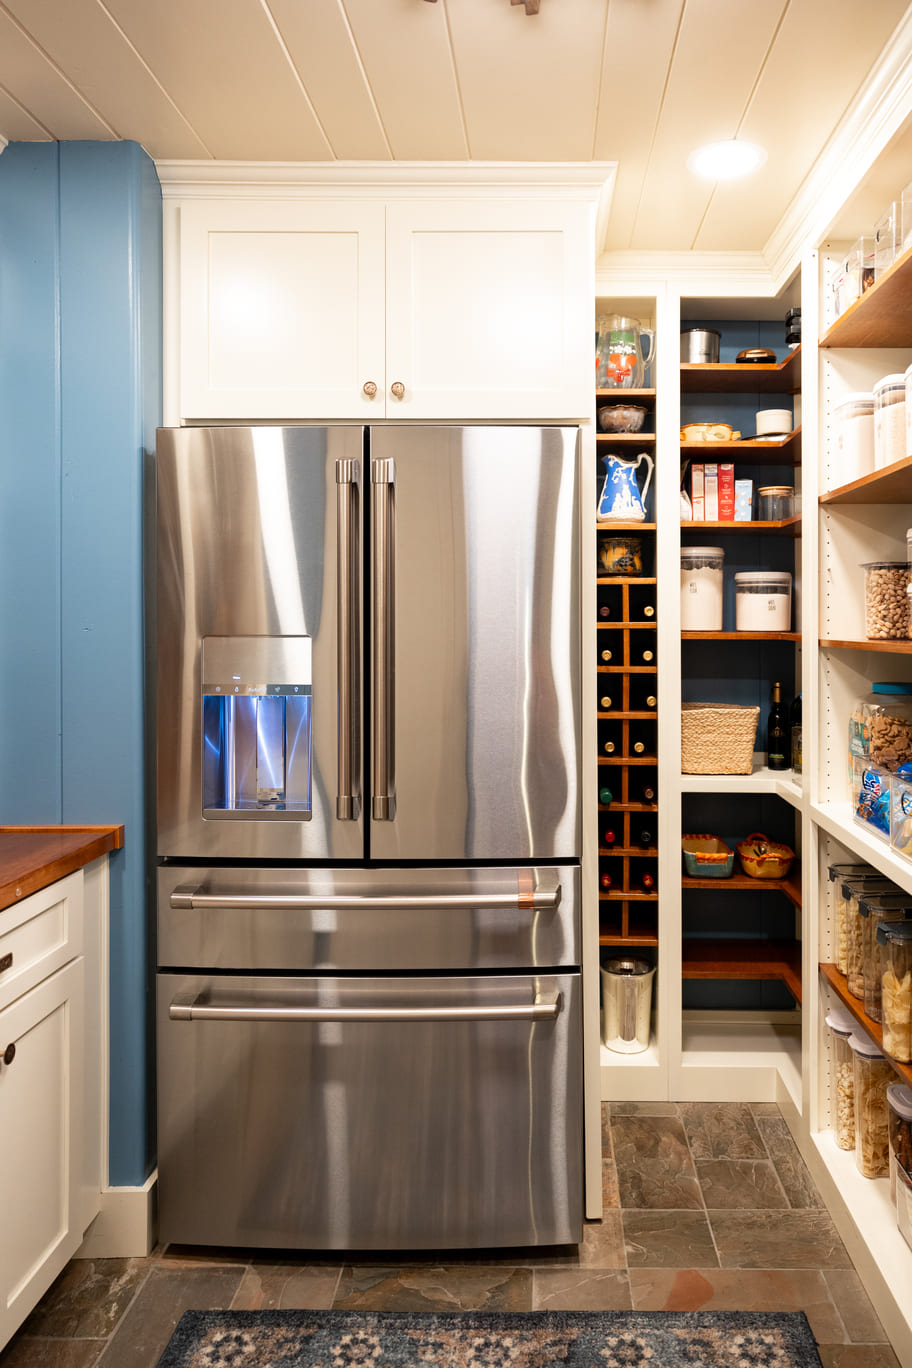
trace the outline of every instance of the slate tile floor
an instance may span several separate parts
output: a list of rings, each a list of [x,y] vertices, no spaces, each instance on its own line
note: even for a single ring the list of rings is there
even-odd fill
[[[394,1257],[318,1258],[303,1263],[298,1255],[166,1247],[143,1259],[73,1260],[0,1356],[1,1368],[153,1368],[184,1309],[294,1307],[417,1310],[492,1310],[637,1308],[642,1309],[805,1310],[820,1345],[825,1368],[900,1368],[775,1104],[640,1104],[614,1103],[603,1106],[603,1220],[587,1224],[579,1248]]]

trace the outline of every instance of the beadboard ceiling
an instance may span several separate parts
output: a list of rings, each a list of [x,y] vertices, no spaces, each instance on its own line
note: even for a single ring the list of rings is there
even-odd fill
[[[617,171],[605,248],[618,251],[762,251],[798,194],[835,128],[861,90],[908,8],[901,0],[542,0],[538,15],[506,0],[77,0],[0,0],[0,135],[9,140],[134,139],[156,160],[321,161],[468,161],[617,162]],[[700,143],[737,136],[760,143],[769,151],[766,166],[749,181],[713,186],[689,174],[684,159]]]

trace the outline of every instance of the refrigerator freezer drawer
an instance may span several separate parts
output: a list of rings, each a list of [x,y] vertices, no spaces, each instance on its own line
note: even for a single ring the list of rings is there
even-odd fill
[[[517,868],[375,869],[225,868],[166,865],[158,870],[158,966],[255,972],[363,971],[372,972],[507,970],[580,964],[579,867],[570,865]]]
[[[160,974],[158,980],[160,1238],[165,1242],[314,1249],[405,1249],[519,1246],[577,1243],[582,1235],[582,1102],[579,973],[535,976],[372,978],[334,976],[301,978]]]

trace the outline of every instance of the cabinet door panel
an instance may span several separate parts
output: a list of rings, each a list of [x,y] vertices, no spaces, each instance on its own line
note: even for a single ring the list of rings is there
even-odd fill
[[[574,203],[405,201],[387,207],[387,415],[404,418],[567,418],[587,416],[591,405],[592,367],[592,310],[594,255],[590,207]],[[389,389],[398,380],[405,388],[398,402]]]
[[[3,1238],[0,1242],[0,1346],[4,1343],[38,1301],[81,1242],[82,1230],[74,1228],[73,1210],[78,1184],[74,1181],[79,1169],[83,992],[83,960],[75,960],[0,1013],[0,1052],[13,1043],[17,1051],[11,1064],[0,1067],[0,1208],[3,1212]]]
[[[383,415],[383,208],[381,204],[206,201],[183,205],[180,216],[181,329],[181,416],[185,418],[372,418]],[[378,386],[373,401],[362,392],[367,380]]]

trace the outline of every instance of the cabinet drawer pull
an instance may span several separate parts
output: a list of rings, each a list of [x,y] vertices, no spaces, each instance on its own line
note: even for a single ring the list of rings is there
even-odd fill
[[[402,382],[398,381],[393,383],[390,387],[391,394],[398,400],[402,400],[405,393],[405,386]]]
[[[366,398],[372,399],[376,396],[378,387],[374,381],[368,380],[362,385],[362,391]]]
[[[11,1065],[15,1058],[16,1052],[16,1044],[12,1042],[5,1047],[0,1057],[0,1061],[7,1066]]]
[[[13,966],[13,955],[12,951],[0,956],[0,974]]]

